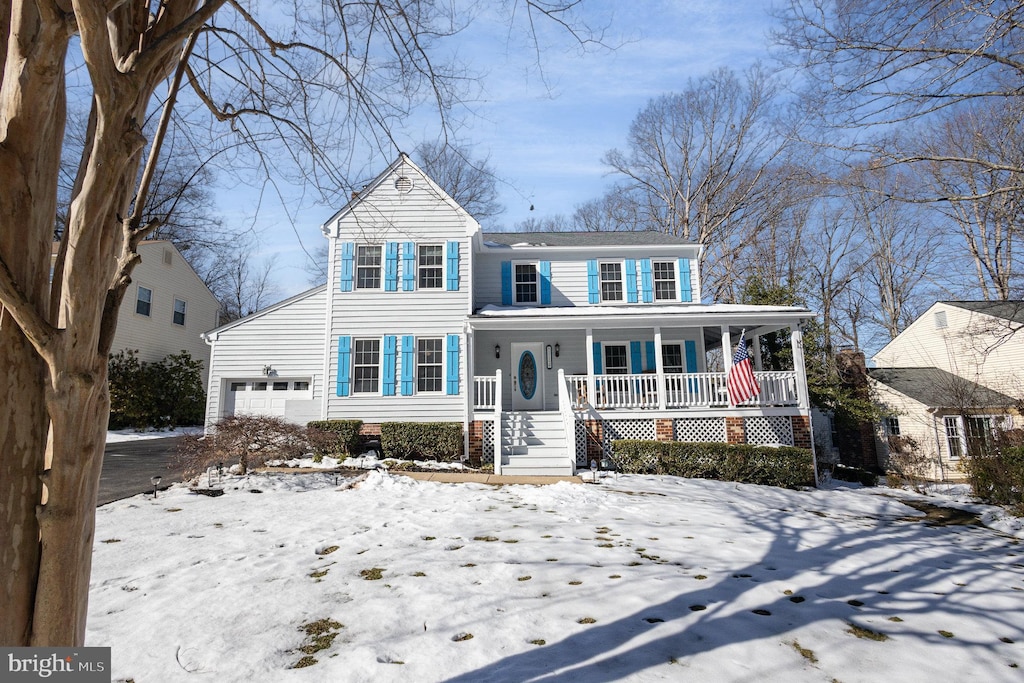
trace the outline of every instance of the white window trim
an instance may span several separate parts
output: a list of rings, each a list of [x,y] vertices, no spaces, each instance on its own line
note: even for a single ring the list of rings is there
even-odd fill
[[[627,302],[626,270],[624,260],[605,259],[603,260],[598,260],[598,289],[599,299],[601,303],[606,303],[619,304]],[[620,286],[621,298],[617,299],[606,299],[604,295],[604,286],[605,281],[602,277],[602,265],[607,264],[618,264],[620,276],[618,282]]]
[[[662,259],[651,259],[651,266],[652,298],[653,303],[666,302],[679,302],[680,296],[680,275],[678,271],[678,265],[677,261],[666,260]],[[669,266],[668,270],[672,275],[674,287],[673,297],[669,298],[663,298],[659,299],[657,295],[657,280],[655,276],[655,264],[665,264]]]
[[[153,315],[155,294],[154,288],[140,283],[136,287],[136,303],[133,311],[135,315],[146,318],[152,319]],[[143,288],[149,292],[149,313],[139,313],[138,306],[140,299],[140,292]]]
[[[630,370],[630,341],[618,341],[610,340],[601,342],[602,364],[602,374],[614,374],[608,372],[608,359],[607,348],[612,347],[619,346],[624,348],[625,352],[625,373],[621,374],[632,374]]]
[[[678,346],[680,350],[681,369],[680,374],[686,374],[686,362],[685,339],[680,339],[678,340],[662,340],[662,354],[661,363],[663,369],[666,374],[670,374],[664,363],[664,349],[669,346]]]
[[[366,337],[353,337],[351,342],[350,379],[350,397],[357,394],[365,396],[379,396],[383,395],[383,375],[384,343],[381,337],[364,336]],[[366,341],[378,341],[377,352],[378,359],[376,364],[377,372],[377,389],[374,391],[361,391],[357,390],[356,363],[357,355],[356,347],[358,342],[363,342]],[[362,365],[358,367],[375,367],[367,364]]]
[[[352,287],[354,291],[380,291],[384,290],[386,251],[386,247],[382,244],[364,243],[360,244],[355,245],[353,258]],[[380,249],[380,263],[376,267],[378,271],[378,287],[360,287],[359,268],[371,268],[372,266],[359,266],[359,253],[362,248],[374,247]]]
[[[447,360],[445,346],[445,336],[438,336],[425,335],[414,337],[414,367],[413,372],[414,390],[414,394],[436,395],[445,393],[446,388],[445,384],[446,380]],[[419,345],[421,340],[435,340],[440,342],[440,352],[441,358],[439,363],[430,365],[440,367],[439,388],[436,390],[424,390],[420,389],[420,380],[419,371],[421,366],[420,359],[420,349]]]
[[[172,313],[172,324],[181,327],[187,327],[188,313],[188,300],[173,297],[174,306]],[[183,303],[182,318],[182,322],[177,324],[175,317],[178,312],[177,309],[177,303]]]
[[[415,271],[414,275],[415,289],[429,292],[442,291],[446,290],[447,270],[447,259],[445,249],[445,243],[430,242],[416,243],[414,245],[414,263]],[[439,285],[436,287],[422,287],[420,283],[420,247],[427,246],[438,247],[440,251],[441,262],[440,267],[441,273]]]
[[[512,262],[512,271],[511,275],[512,279],[512,304],[518,306],[537,306],[541,304],[541,278],[540,274],[539,261],[535,260],[521,260]],[[534,270],[534,282],[536,294],[536,299],[533,301],[519,301],[516,274],[516,270],[517,266],[532,266]]]

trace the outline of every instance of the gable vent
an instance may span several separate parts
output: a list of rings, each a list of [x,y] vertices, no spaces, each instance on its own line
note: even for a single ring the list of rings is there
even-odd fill
[[[395,181],[395,187],[398,192],[403,193],[408,193],[413,188],[413,182],[411,178],[407,176],[399,176]]]
[[[944,329],[948,327],[946,311],[936,311],[934,314],[935,329]]]
[[[163,260],[164,264],[169,266],[172,265],[172,252],[168,249],[163,249]]]

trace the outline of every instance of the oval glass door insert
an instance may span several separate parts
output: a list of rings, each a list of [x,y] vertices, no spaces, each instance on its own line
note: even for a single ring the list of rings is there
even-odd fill
[[[524,351],[520,358],[518,370],[518,376],[521,395],[526,400],[531,400],[535,393],[537,386],[537,367],[534,355],[529,351]]]

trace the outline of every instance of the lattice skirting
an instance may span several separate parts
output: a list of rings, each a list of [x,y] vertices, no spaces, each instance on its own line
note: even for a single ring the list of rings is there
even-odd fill
[[[705,417],[703,418],[680,418],[674,420],[674,440],[692,443],[721,443],[727,441],[724,417]]]
[[[794,445],[794,440],[791,416],[756,416],[746,418],[745,422],[746,440],[748,444],[759,445],[775,445],[779,444],[790,446]]]
[[[575,425],[576,449],[575,447],[576,464],[579,466],[589,466],[587,459],[587,430],[584,422],[576,419]]]
[[[656,440],[655,421],[652,419],[621,419],[619,420],[603,420],[603,450],[606,455],[611,453],[612,441],[621,439],[638,440]]]
[[[494,463],[495,443],[495,421],[488,420],[483,423],[483,444],[481,460],[482,464]]]

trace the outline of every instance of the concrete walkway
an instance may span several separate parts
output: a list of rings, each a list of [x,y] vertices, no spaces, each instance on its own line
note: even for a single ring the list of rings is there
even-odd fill
[[[584,479],[580,476],[512,476],[470,472],[447,471],[443,470],[423,472],[388,470],[390,474],[406,476],[419,480],[446,483],[479,483],[498,486],[509,484],[544,485],[565,481],[571,483],[582,484]],[[366,472],[348,469],[341,470],[310,468],[265,467],[258,470],[262,472],[300,474],[301,473],[339,473],[350,476]]]

